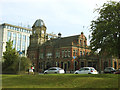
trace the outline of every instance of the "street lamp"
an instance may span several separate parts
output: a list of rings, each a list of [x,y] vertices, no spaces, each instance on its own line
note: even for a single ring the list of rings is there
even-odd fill
[[[22,52],[19,52],[20,57],[19,64],[19,71],[20,73],[20,69],[21,59]]]
[[[1,52],[0,50],[1,53],[0,58],[0,62],[2,62],[2,58],[3,50],[3,43],[5,42],[0,42],[1,44]]]

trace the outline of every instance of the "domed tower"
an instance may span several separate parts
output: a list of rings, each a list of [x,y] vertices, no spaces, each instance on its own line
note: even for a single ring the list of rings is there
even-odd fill
[[[46,27],[43,21],[44,20],[39,19],[37,20],[36,20],[32,27],[32,35],[30,35],[30,44],[28,48],[27,55],[28,53],[28,59],[29,57],[32,62],[32,66],[33,64],[37,70],[38,59],[39,61],[39,46],[41,46],[46,40]]]
[[[44,20],[39,19],[37,20],[36,20],[32,27],[32,34],[31,43],[42,45],[46,40],[46,27],[43,21]]]

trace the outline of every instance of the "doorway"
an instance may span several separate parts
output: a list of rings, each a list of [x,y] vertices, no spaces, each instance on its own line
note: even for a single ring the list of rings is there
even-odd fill
[[[114,64],[114,68],[117,69],[117,64],[115,60]]]
[[[67,64],[65,62],[64,66],[65,74],[67,70]]]

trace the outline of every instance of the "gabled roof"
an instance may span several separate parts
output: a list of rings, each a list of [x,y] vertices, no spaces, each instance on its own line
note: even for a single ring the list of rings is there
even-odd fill
[[[74,36],[64,37],[52,39],[45,42],[44,45],[51,45],[55,47],[60,47],[58,46],[62,47],[60,46],[64,47],[67,46],[71,46],[73,41],[78,39],[80,36],[81,35],[76,35]]]

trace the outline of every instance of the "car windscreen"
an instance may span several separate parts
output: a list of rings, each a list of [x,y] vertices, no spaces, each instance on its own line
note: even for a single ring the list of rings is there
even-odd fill
[[[80,71],[85,70],[85,68],[81,68],[81,69],[78,70]]]
[[[90,69],[93,71],[96,69],[92,68]]]
[[[114,68],[106,68],[106,70],[114,70]]]
[[[84,70],[89,70],[89,68],[84,68]]]
[[[49,68],[51,69],[47,69],[50,70],[58,70],[55,68]]]

